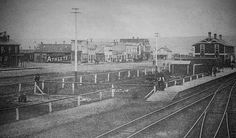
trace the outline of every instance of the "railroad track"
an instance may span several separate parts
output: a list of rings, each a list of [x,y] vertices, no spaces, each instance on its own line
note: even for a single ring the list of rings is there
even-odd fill
[[[228,87],[217,93],[216,92],[214,96],[211,100],[208,105],[199,117],[188,131],[184,137],[184,138],[193,137],[204,138],[208,138],[212,137],[213,138],[218,137],[220,128],[224,119],[227,118],[227,114],[226,113],[231,95],[233,90],[235,90],[236,83],[234,81],[234,84],[229,87]],[[227,127],[227,133],[222,137],[228,137],[229,135],[229,131]]]
[[[185,97],[166,106],[160,109],[154,111],[138,118],[131,121],[127,123],[117,127],[109,131],[103,133],[97,136],[97,138],[106,137],[148,137],[146,136],[153,137],[158,137],[153,133],[149,131],[151,130],[161,124],[159,123],[165,121],[168,119],[188,111],[191,110],[199,110],[200,113],[204,109],[209,106],[208,105],[209,101],[212,101],[212,97],[214,99],[215,96],[218,92],[223,90],[232,85],[235,77],[230,77],[221,85],[217,84],[213,86],[200,91],[197,89],[194,94]]]

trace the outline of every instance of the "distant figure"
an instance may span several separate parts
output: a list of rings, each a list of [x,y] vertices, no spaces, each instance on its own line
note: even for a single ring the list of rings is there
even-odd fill
[[[232,61],[231,64],[231,68],[233,71],[234,67],[235,61]]]
[[[158,90],[163,91],[164,91],[165,87],[165,78],[163,72],[159,72],[161,73],[158,73],[157,79],[158,83]]]
[[[95,64],[99,64],[99,60],[95,59],[94,58]]]
[[[216,66],[213,66],[212,69],[213,75],[216,76],[217,69]]]
[[[40,76],[39,74],[36,74],[34,79],[37,85],[39,86]]]
[[[26,94],[24,93],[20,94],[20,96],[18,98],[18,102],[26,102],[27,100]]]

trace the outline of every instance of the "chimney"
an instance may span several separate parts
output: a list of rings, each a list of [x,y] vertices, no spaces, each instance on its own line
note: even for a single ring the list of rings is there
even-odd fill
[[[220,33],[219,38],[221,41],[222,39],[222,35]]]
[[[217,39],[217,34],[215,32],[214,37],[214,39]]]
[[[7,41],[9,41],[10,40],[10,36],[8,34],[7,36]]]
[[[208,38],[211,38],[211,32],[208,32]]]

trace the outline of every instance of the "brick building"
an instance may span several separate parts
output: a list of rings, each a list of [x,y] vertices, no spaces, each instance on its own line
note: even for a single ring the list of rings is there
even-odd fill
[[[235,47],[229,44],[224,40],[222,39],[222,35],[218,35],[220,36],[218,38],[216,33],[212,38],[211,33],[212,32],[208,32],[208,37],[203,40],[200,41],[194,44],[193,43],[194,51],[194,57],[201,58],[217,58],[218,62],[221,64],[225,63],[224,64],[225,66],[229,65],[234,59],[235,57],[234,53],[235,49]]]
[[[20,55],[19,51],[20,47],[20,44],[10,39],[10,36],[5,33],[7,32],[2,32],[4,33],[0,33],[0,67],[17,67],[19,65]]]

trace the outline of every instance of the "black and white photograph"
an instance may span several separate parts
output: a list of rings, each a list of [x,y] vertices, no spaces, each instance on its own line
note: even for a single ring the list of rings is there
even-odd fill
[[[236,138],[236,0],[231,0],[0,0],[0,138]]]

